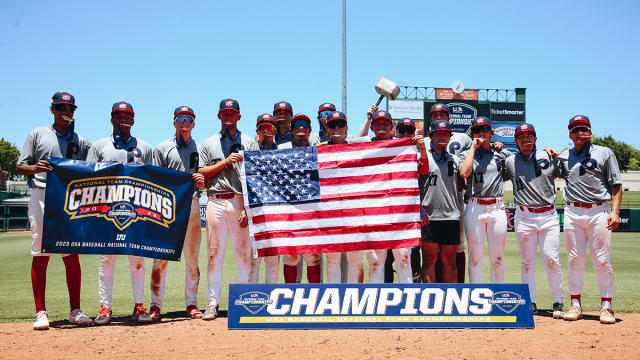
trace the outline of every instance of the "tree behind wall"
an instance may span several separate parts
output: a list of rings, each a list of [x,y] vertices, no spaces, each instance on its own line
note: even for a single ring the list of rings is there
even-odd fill
[[[621,171],[635,171],[640,170],[640,150],[639,150],[628,144],[616,140],[610,135],[603,137],[594,136],[591,141],[594,145],[604,146],[610,148],[616,156]]]
[[[8,175],[8,180],[18,180],[24,177],[17,175],[16,170],[16,164],[18,160],[20,153],[17,147],[9,142],[4,140],[3,137],[0,141],[0,171],[6,171]]]

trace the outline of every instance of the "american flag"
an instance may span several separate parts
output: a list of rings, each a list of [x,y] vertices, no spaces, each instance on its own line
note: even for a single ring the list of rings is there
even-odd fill
[[[339,145],[330,145],[266,151],[244,152],[244,163],[240,168],[245,206],[249,220],[250,235],[254,251],[259,257],[277,255],[336,252],[372,249],[390,249],[416,246],[420,244],[420,207],[417,165],[417,149],[410,139],[395,140]]]

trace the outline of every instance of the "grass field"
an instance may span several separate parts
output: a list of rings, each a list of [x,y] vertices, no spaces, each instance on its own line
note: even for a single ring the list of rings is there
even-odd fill
[[[31,241],[29,232],[20,233],[0,234],[0,243],[2,250],[0,257],[0,322],[21,322],[32,321],[35,310],[32,292],[30,274],[31,261],[30,250]],[[638,233],[614,233],[612,241],[612,261],[615,277],[615,286],[613,304],[614,310],[618,312],[640,312],[640,283],[637,278],[640,267],[640,243]],[[60,256],[55,254],[49,263],[46,301],[51,320],[62,320],[68,318],[69,309],[64,266]],[[99,255],[82,255],[80,259],[83,272],[81,299],[83,311],[90,317],[95,317],[99,309],[98,294],[98,277]],[[121,255],[117,260],[112,305],[114,316],[130,316],[133,306],[133,300],[130,280],[128,259]],[[184,316],[184,279],[185,269],[183,263],[171,262],[168,268],[163,313]],[[506,272],[505,283],[520,283],[520,263],[519,252],[514,233],[508,233],[505,255]],[[596,274],[587,255],[584,291],[582,297],[583,306],[586,311],[598,310],[600,305],[599,292],[596,279]],[[550,309],[552,305],[546,273],[539,259],[536,277],[537,287],[537,304],[540,309]],[[235,260],[229,242],[224,267],[224,282],[221,309],[227,309],[228,284],[235,281]],[[199,288],[199,307],[204,308],[207,302],[206,273],[206,247],[202,246],[200,261],[202,275]],[[561,237],[561,261],[564,275],[565,303],[570,303],[566,276],[567,272],[566,253],[563,240]],[[149,282],[152,264],[152,259],[146,259],[147,280],[145,294],[145,305],[148,309],[150,305]],[[484,281],[489,282],[488,252],[485,248]],[[261,268],[261,282],[264,282],[264,267]],[[365,258],[365,272],[369,269]],[[279,282],[283,282],[281,270]],[[204,232],[202,238],[204,242],[206,237]],[[365,283],[368,277],[365,273]]]
[[[621,208],[640,208],[640,191],[624,191],[622,197]],[[506,204],[513,203],[514,199],[513,192],[509,190],[505,190],[503,199]],[[564,207],[566,203],[564,202],[563,197],[562,191],[557,191],[556,196],[556,207]],[[608,203],[611,205],[611,202]]]

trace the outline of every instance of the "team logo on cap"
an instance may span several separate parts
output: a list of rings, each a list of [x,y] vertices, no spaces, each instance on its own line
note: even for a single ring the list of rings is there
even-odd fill
[[[186,107],[181,107],[181,111],[188,111],[189,109],[189,108],[185,106]]]
[[[264,114],[263,117],[263,119],[270,119],[270,115],[266,114]]]
[[[438,104],[437,106],[436,104],[436,109],[440,109],[439,110],[443,108],[443,105],[442,104]]]
[[[331,115],[335,118],[336,118],[340,116],[341,115],[337,112],[336,112]]]
[[[125,109],[127,108],[127,104],[125,103],[121,103],[120,105],[119,103],[119,108],[121,109]]]
[[[63,95],[62,94],[62,99],[67,101],[71,100],[71,96],[67,94]]]
[[[525,130],[529,128],[527,124],[523,124],[522,126],[521,124],[521,130]]]
[[[411,123],[411,120],[410,119],[406,119],[405,118],[404,123],[409,124]]]
[[[445,128],[446,126],[447,125],[443,122],[439,124],[440,129],[441,128]]]
[[[582,120],[582,116],[576,116],[575,115],[574,120]]]
[[[484,119],[483,118],[479,118],[478,120],[477,118],[477,123],[484,123]]]
[[[280,109],[281,108],[285,108],[286,107],[286,103],[282,102],[280,103],[279,104]]]
[[[327,103],[322,106],[324,107],[331,107],[331,104],[329,103]]]
[[[379,116],[385,116],[386,113],[384,111],[380,111],[379,114]]]
[[[225,102],[225,105],[228,106],[232,106],[233,104],[233,100],[229,100]]]

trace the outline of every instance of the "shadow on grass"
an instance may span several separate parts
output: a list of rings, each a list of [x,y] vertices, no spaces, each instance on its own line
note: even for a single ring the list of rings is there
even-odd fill
[[[544,310],[538,309],[538,314],[533,316],[536,317],[553,317],[553,311],[551,310]],[[576,321],[586,320],[599,322],[601,318],[597,315],[583,314],[583,315],[582,319]],[[616,318],[616,323],[622,322],[623,320]],[[564,323],[564,319],[556,319],[559,321],[563,321]]]
[[[60,329],[74,329],[78,327],[99,326],[101,327],[106,326],[124,326],[128,327],[151,326],[175,322],[190,321],[206,321],[199,319],[192,319],[188,317],[186,311],[173,311],[166,313],[161,313],[161,318],[160,322],[154,321],[147,323],[140,323],[134,320],[129,316],[113,317],[109,325],[97,325],[93,324],[89,325],[75,325],[66,320],[53,321],[49,324],[51,328]],[[219,313],[218,318],[228,318],[228,310],[221,310]]]

